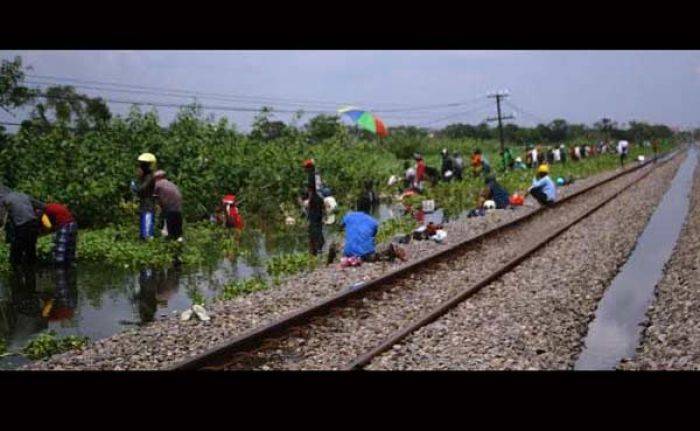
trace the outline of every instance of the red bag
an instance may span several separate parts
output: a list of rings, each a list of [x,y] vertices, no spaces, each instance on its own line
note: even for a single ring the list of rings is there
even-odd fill
[[[521,195],[515,194],[513,194],[513,195],[509,197],[509,202],[511,206],[522,206],[524,203],[524,199]]]

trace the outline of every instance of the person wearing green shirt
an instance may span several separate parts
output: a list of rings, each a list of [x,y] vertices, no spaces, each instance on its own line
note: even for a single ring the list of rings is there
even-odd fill
[[[514,160],[511,153],[510,149],[506,147],[502,153],[501,152],[503,167],[503,171],[505,171],[513,168]]]

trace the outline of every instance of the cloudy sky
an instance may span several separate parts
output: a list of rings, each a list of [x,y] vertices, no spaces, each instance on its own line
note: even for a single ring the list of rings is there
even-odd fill
[[[229,117],[242,130],[248,130],[254,114],[246,111],[269,105],[281,112],[297,110],[333,112],[346,103],[375,111],[389,126],[407,124],[438,127],[454,122],[478,123],[495,114],[495,102],[485,96],[496,90],[508,90],[509,98],[503,112],[515,115],[515,124],[530,125],[558,118],[591,124],[606,115],[621,123],[634,119],[683,127],[700,127],[700,51],[0,51],[0,58],[9,59],[21,54],[26,65],[32,66],[31,85],[45,85],[50,83],[75,84],[81,92],[111,100],[110,107],[117,114],[126,112],[131,101],[171,105],[157,107],[162,123],[170,121],[180,105],[190,103],[195,95],[207,114]],[[0,121],[18,121],[22,113],[13,118],[0,110]],[[288,122],[292,113],[280,112],[275,117]]]

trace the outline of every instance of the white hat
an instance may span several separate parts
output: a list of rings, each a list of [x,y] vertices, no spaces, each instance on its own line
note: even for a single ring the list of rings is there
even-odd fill
[[[496,205],[494,201],[492,200],[486,200],[483,205],[484,209],[490,210],[492,209],[496,209]]]

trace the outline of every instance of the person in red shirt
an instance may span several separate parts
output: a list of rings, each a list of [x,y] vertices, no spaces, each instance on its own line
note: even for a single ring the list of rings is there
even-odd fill
[[[426,169],[426,165],[421,154],[417,153],[413,156],[416,161],[416,172],[414,180],[414,189],[418,192],[422,192],[423,188],[423,182],[425,177]]]
[[[46,203],[42,209],[43,215],[47,217],[49,224],[43,223],[45,229],[54,233],[54,246],[52,254],[55,263],[61,265],[68,265],[75,260],[78,226],[74,217],[67,207],[58,203]]]
[[[217,213],[216,219],[218,223],[230,228],[235,228],[241,230],[244,228],[244,223],[243,219],[238,211],[237,202],[235,195],[227,194],[221,200]]]

